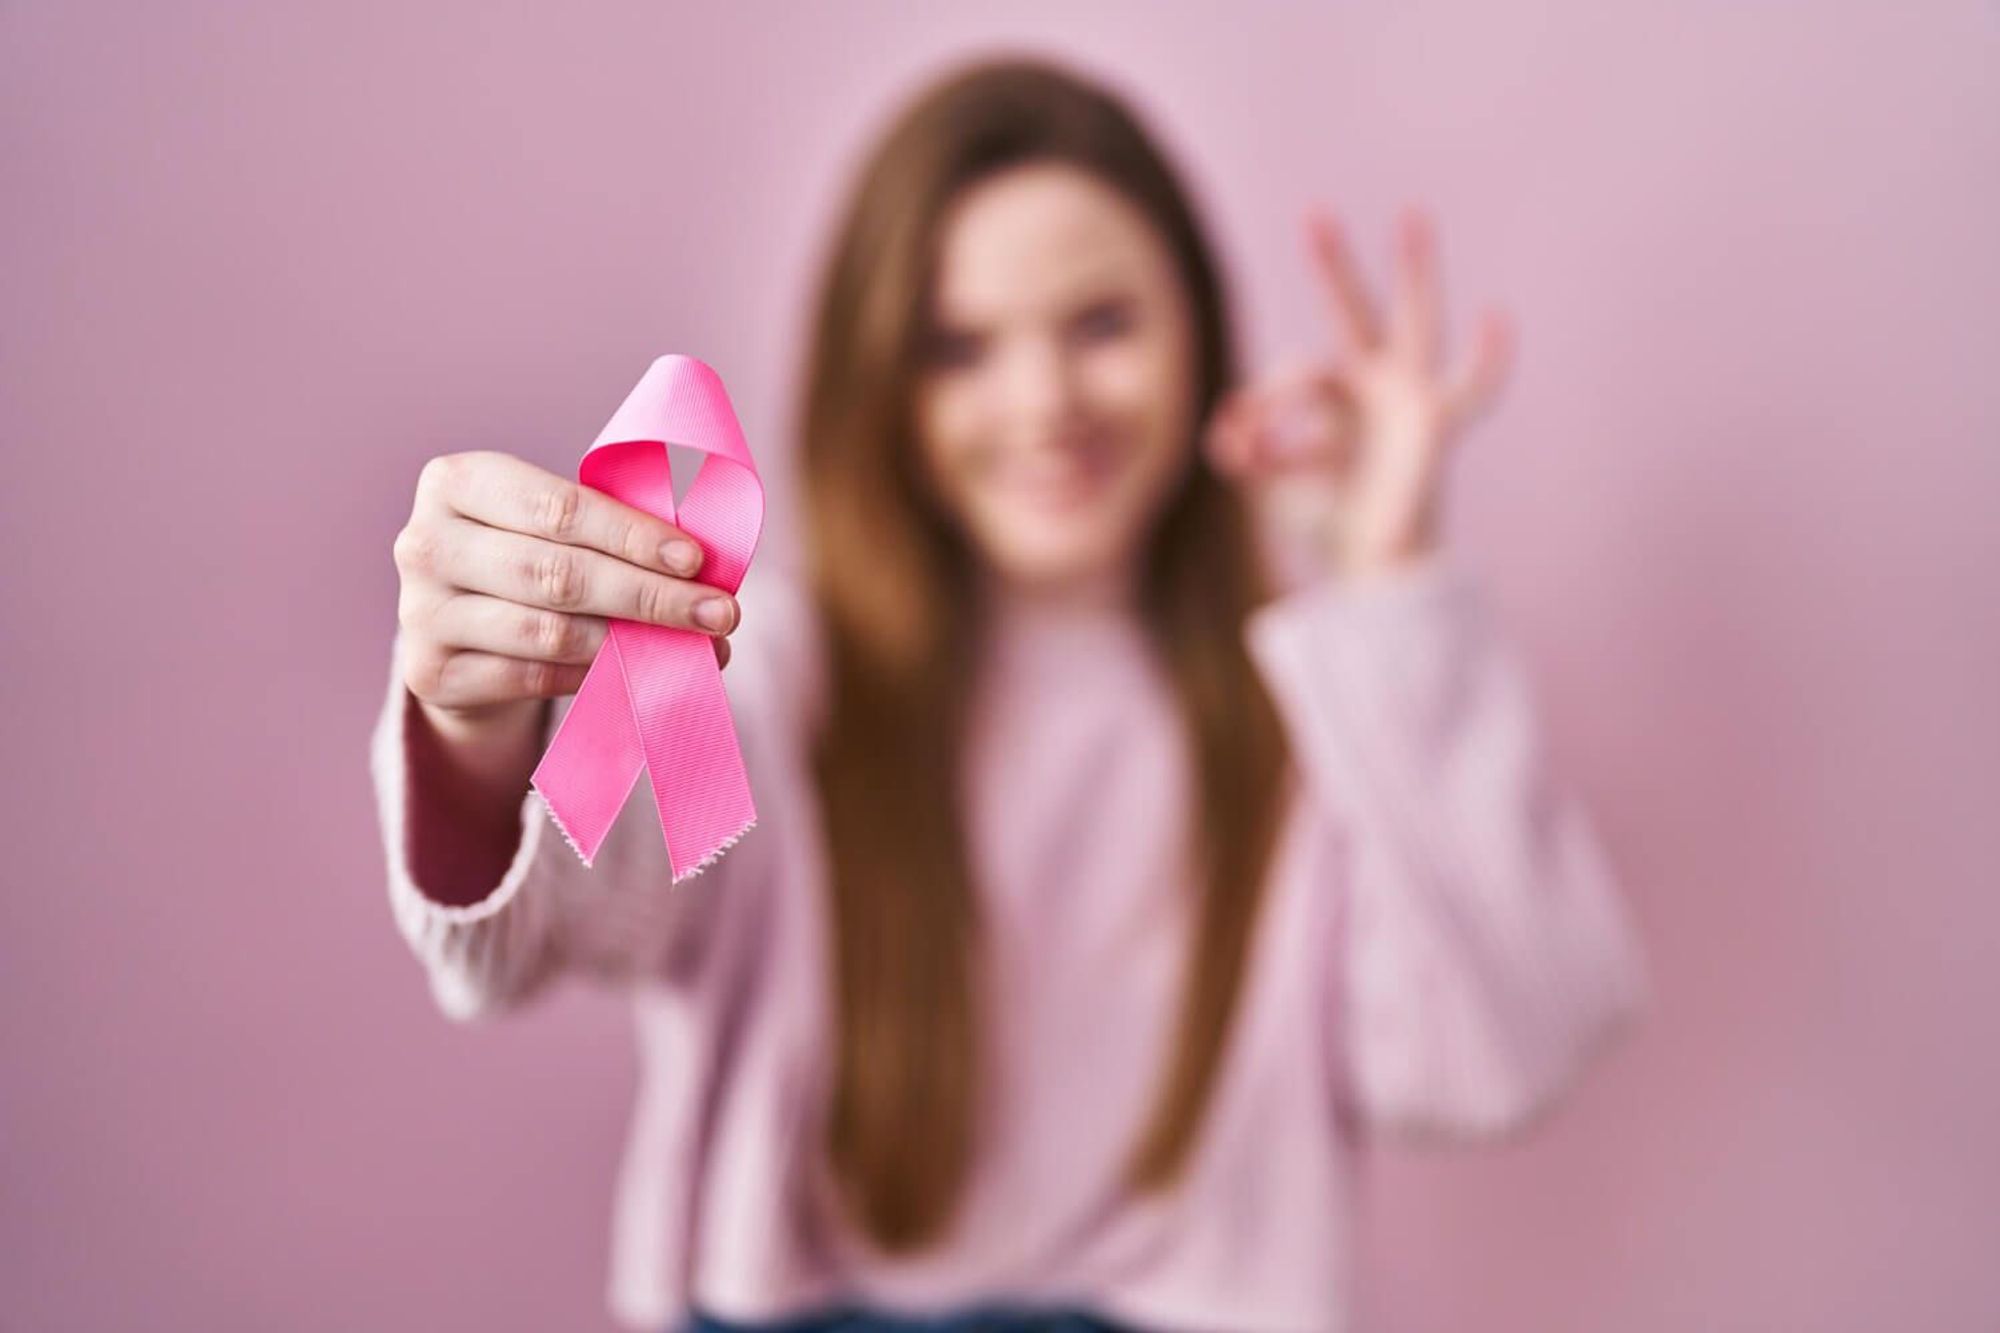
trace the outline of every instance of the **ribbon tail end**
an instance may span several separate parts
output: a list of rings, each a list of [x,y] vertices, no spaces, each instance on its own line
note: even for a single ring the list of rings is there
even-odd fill
[[[598,845],[594,842],[587,851],[559,815],[554,804],[537,788],[537,795],[541,797],[541,802],[551,821],[560,833],[565,841],[586,868],[591,868]]]
[[[697,875],[714,864],[744,836],[756,826],[757,818],[753,813],[736,831],[724,839],[692,866],[674,873],[671,883],[678,884]]]

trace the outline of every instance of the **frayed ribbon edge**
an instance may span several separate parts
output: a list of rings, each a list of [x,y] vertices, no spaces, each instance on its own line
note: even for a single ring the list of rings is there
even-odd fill
[[[735,832],[726,838],[694,865],[672,877],[671,883],[678,884],[692,878],[712,866],[758,824],[754,815]],[[586,868],[592,867],[593,859],[585,854],[550,802],[537,787],[536,794],[543,808],[569,847]]]

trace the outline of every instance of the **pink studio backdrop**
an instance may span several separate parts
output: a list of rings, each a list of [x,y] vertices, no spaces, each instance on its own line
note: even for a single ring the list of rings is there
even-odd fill
[[[1380,260],[1395,205],[1418,198],[1438,210],[1456,330],[1490,297],[1519,316],[1523,361],[1500,411],[1468,440],[1452,526],[1534,660],[1553,736],[1627,874],[1658,973],[1659,1010],[1537,1137],[1490,1152],[1384,1156],[1367,1214],[1370,1327],[1407,1330],[1988,1329],[2000,1326],[1999,874],[2000,682],[2000,375],[2000,11],[1989,4],[1690,6],[1434,3],[1282,8],[447,4],[8,4],[0,15],[4,666],[4,929],[0,929],[0,1327],[17,1330],[599,1328],[612,1173],[633,1086],[626,1012],[617,998],[573,985],[503,1025],[455,1028],[437,1015],[389,919],[364,764],[395,611],[390,545],[425,457],[490,446],[565,472],[654,354],[688,350],[721,370],[773,480],[772,559],[793,547],[783,463],[807,276],[850,156],[911,82],[996,41],[1067,55],[1128,86],[1189,165],[1230,262],[1255,359],[1310,346],[1327,331],[1296,238],[1298,209],[1316,197],[1341,207]]]

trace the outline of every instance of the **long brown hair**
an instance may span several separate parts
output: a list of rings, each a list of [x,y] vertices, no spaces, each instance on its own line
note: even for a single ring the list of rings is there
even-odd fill
[[[948,1224],[973,1148],[980,1075],[980,922],[960,817],[958,760],[978,640],[973,556],[955,525],[925,496],[914,435],[913,394],[943,212],[961,189],[1008,166],[1051,160],[1087,169],[1143,211],[1171,251],[1193,315],[1196,429],[1235,378],[1235,361],[1221,277],[1176,173],[1117,95],[1039,56],[1005,56],[960,68],[915,96],[861,166],[824,263],[799,414],[811,582],[827,642],[829,701],[813,760],[829,845],[837,1030],[826,1147],[844,1205],[884,1249],[910,1251],[936,1239]],[[1250,526],[1236,492],[1198,463],[1166,502],[1149,537],[1139,595],[1145,622],[1175,689],[1199,796],[1200,908],[1195,915],[1178,1034],[1147,1126],[1138,1126],[1125,1177],[1138,1190],[1172,1186],[1197,1134],[1242,983],[1289,759],[1277,713],[1246,653],[1240,627],[1267,590]]]

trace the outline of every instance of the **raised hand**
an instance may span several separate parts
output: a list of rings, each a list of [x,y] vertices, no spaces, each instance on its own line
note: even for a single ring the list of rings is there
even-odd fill
[[[1481,318],[1469,354],[1450,372],[1443,367],[1442,301],[1432,227],[1424,213],[1411,207],[1399,218],[1389,311],[1381,314],[1337,221],[1322,209],[1308,212],[1304,236],[1335,324],[1338,348],[1331,354],[1298,363],[1234,391],[1220,404],[1207,429],[1203,446],[1216,469],[1250,487],[1257,498],[1306,517],[1307,535],[1342,575],[1386,568],[1420,559],[1439,545],[1442,475],[1453,444],[1494,399],[1505,377],[1513,342],[1505,318],[1490,308]]]

